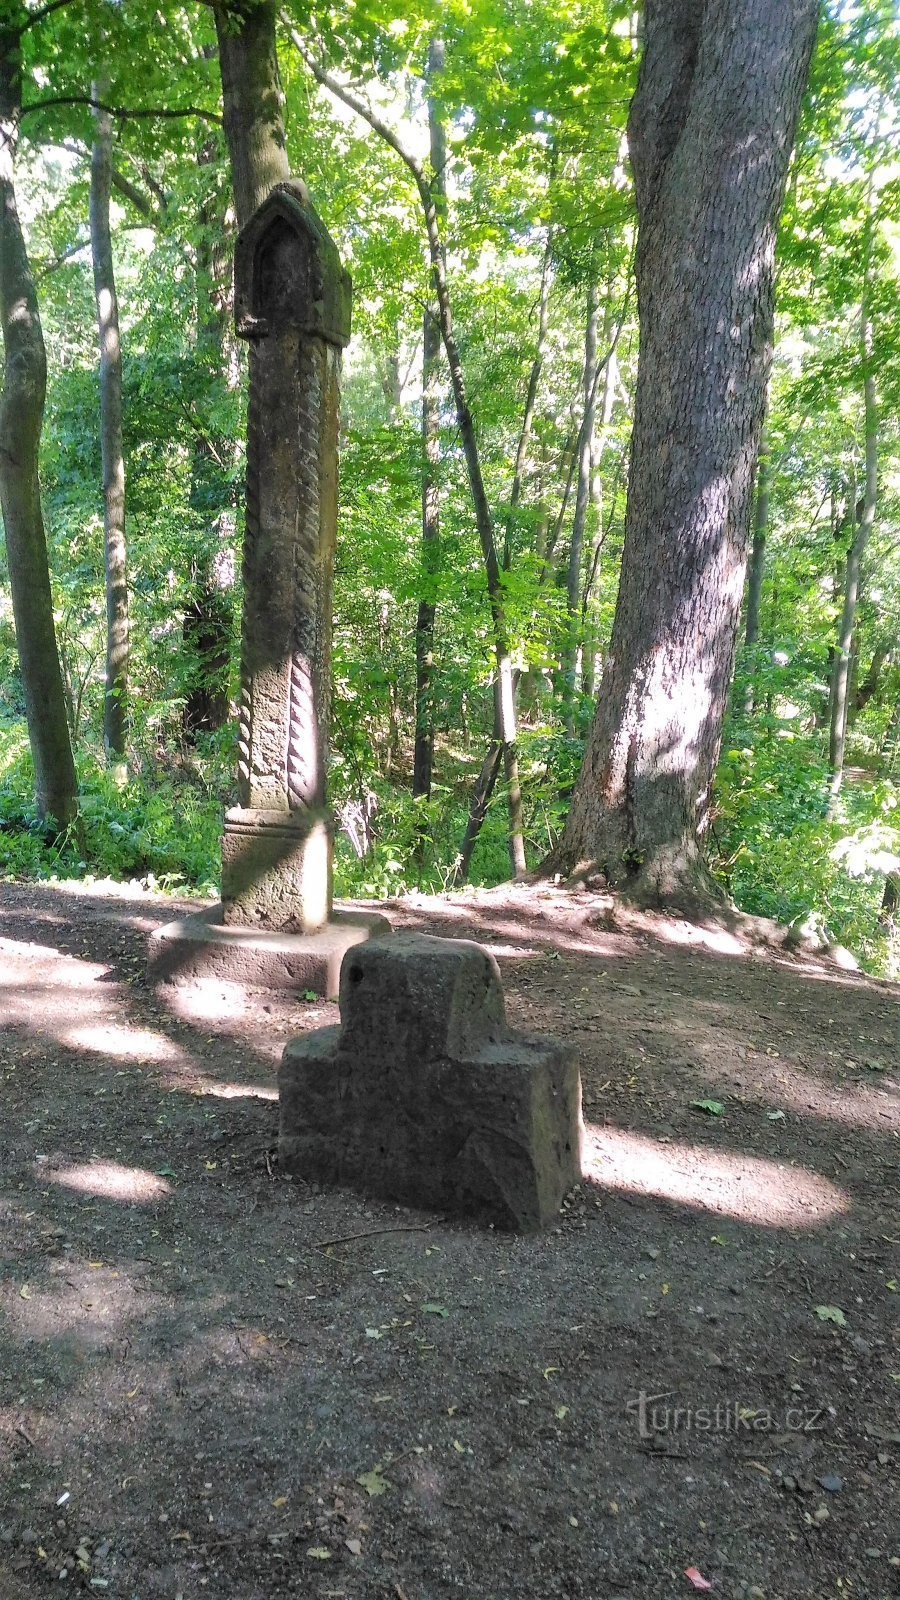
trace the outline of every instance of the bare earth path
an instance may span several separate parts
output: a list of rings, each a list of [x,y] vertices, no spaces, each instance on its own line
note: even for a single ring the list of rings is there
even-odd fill
[[[900,1594],[900,1031],[897,990],[826,965],[747,951],[724,935],[699,944],[684,924],[610,931],[586,900],[526,889],[390,906],[395,924],[479,938],[498,954],[514,1024],[572,1038],[580,1054],[589,1142],[586,1178],[554,1234],[518,1240],[283,1180],[273,1161],[276,1061],[286,1037],[337,1018],[333,1005],[212,986],[156,995],[143,980],[146,935],[176,911],[172,901],[4,884],[0,901],[0,1067],[3,1113],[0,1177],[0,1600],[84,1592],[124,1600],[275,1600],[284,1595],[341,1600],[542,1600],[548,1596],[674,1600],[704,1577],[714,1595],[771,1600],[887,1600]]]

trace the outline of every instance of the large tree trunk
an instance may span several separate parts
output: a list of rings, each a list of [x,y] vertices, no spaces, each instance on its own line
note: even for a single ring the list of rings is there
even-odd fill
[[[99,340],[100,435],[104,508],[104,557],[106,588],[106,660],[104,714],[104,742],[108,763],[122,770],[126,752],[129,628],[125,528],[125,478],[122,417],[122,367],[118,310],[110,225],[110,199],[112,164],[112,118],[108,113],[96,110],[89,203],[92,257]],[[95,100],[106,99],[106,84],[100,80],[91,87]]]
[[[66,827],[77,814],[77,788],[55,632],[46,541],[39,486],[38,459],[46,386],[46,358],[34,282],[18,215],[15,192],[15,158],[21,95],[20,27],[25,24],[25,10],[15,5],[0,31],[0,308],[4,345],[3,389],[0,398],[0,493],[18,650],[25,696],[27,721],[35,772],[36,800],[40,815]]]
[[[753,463],[757,452],[771,352],[775,232],[818,13],[818,0],[646,0],[644,51],[628,124],[639,226],[636,266],[640,345],[622,572],[611,645],[585,759],[553,866],[569,873],[600,868],[609,882],[651,902],[691,902],[712,888],[700,849],[732,668],[745,570]]]
[[[433,658],[436,597],[440,552],[440,522],[438,476],[439,461],[440,375],[442,339],[437,305],[426,306],[423,321],[422,413],[422,591],[418,606],[415,641],[416,673],[415,736],[412,792],[414,797],[429,797],[431,790],[434,741]],[[431,191],[438,218],[442,220],[446,206],[446,141],[443,120],[434,96],[435,78],[444,70],[444,40],[433,38],[428,53],[430,155],[432,172]]]
[[[270,0],[235,0],[231,3],[214,5],[222,83],[225,128],[231,163],[235,203],[238,226],[243,227],[274,186],[290,177],[286,148],[282,93],[278,71],[275,35],[276,5]]]

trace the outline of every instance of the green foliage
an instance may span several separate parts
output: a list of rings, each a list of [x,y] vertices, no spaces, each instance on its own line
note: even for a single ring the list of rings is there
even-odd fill
[[[118,790],[100,764],[104,630],[96,333],[87,227],[88,85],[103,70],[112,102],[140,111],[191,106],[218,115],[219,87],[210,8],[167,8],[165,29],[145,0],[54,9],[24,37],[28,103],[59,101],[23,117],[23,203],[50,359],[41,467],[57,623],[83,792],[81,834],[55,842],[37,825],[6,576],[0,571],[0,869],[11,874],[118,876],[204,892],[216,884],[222,807],[231,799],[231,734],[188,743],[183,714],[204,667],[185,621],[214,588],[232,693],[236,675],[245,396],[242,360],[231,335],[229,177],[220,127],[199,117],[138,116],[116,119],[116,166],[151,210],[115,195],[116,263],[122,319],[131,630],[131,781]],[[289,0],[293,21],[333,70],[363,89],[419,154],[427,150],[429,87],[448,133],[446,271],[498,544],[508,546],[503,595],[519,689],[521,767],[529,861],[541,862],[562,827],[610,638],[621,554],[637,344],[632,286],[633,202],[623,138],[638,56],[634,6],[619,0],[444,0],[439,4],[333,0],[323,11]],[[885,874],[898,851],[900,535],[900,350],[895,312],[900,251],[900,189],[894,168],[898,39],[888,7],[838,0],[826,7],[780,231],[777,345],[769,396],[770,502],[759,640],[739,659],[709,841],[717,872],[744,909],[823,928],[881,971],[900,960],[878,920]],[[354,339],[344,359],[340,529],[334,592],[333,804],[344,821],[335,852],[337,893],[378,896],[451,883],[475,779],[492,733],[492,638],[482,559],[446,373],[440,414],[440,560],[432,573],[421,559],[421,320],[431,297],[418,192],[398,155],[318,91],[285,30],[279,40],[291,169],[304,175],[354,278]],[[843,570],[864,455],[859,318],[865,240],[872,248],[871,310],[881,408],[879,505],[857,613],[854,694],[882,662],[849,730],[848,773],[835,817],[828,821],[827,702]],[[574,498],[569,479],[580,420],[587,287],[598,274],[605,343],[616,342],[605,429],[598,432],[585,541],[585,615],[578,621],[587,687],[576,708],[574,739],[563,733],[559,662],[569,633],[565,580]],[[429,802],[410,798],[417,607],[434,602],[435,779]],[[505,795],[495,792],[472,860],[471,881],[495,884],[508,876]],[[536,344],[544,252],[549,258],[549,323],[516,506],[511,492]],[[426,84],[427,45],[439,31],[447,47],[441,83]]]
[[[844,786],[838,815],[828,820],[830,774],[819,737],[797,726],[800,717],[771,713],[741,728],[728,728],[716,791],[715,819],[711,838],[713,866],[740,908],[812,931],[822,939],[849,947],[869,969],[895,977],[900,975],[900,942],[879,920],[886,871],[900,869],[900,786],[857,768]],[[735,735],[748,739],[744,745],[732,742]]]
[[[15,723],[0,725],[0,872],[12,877],[136,880],[145,887],[174,892],[215,893],[219,874],[219,843],[223,802],[231,787],[232,741],[208,740],[205,751],[193,753],[189,765],[134,776],[120,788],[92,755],[82,753],[79,761],[80,823],[60,839],[39,822],[33,800],[33,772],[25,725]]]

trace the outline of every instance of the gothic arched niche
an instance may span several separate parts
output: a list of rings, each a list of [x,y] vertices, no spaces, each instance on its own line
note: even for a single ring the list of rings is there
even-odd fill
[[[311,253],[308,240],[284,216],[274,216],[257,245],[254,276],[255,298],[254,315],[274,325],[298,318],[309,304],[311,296],[310,272],[311,268]]]

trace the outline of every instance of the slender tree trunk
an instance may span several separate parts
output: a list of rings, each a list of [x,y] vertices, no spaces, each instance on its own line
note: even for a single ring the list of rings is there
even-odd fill
[[[508,571],[512,563],[515,516],[520,502],[524,478],[524,469],[533,428],[538,388],[542,371],[549,323],[549,301],[552,273],[553,229],[548,227],[542,267],[536,347],[528,382],[524,412],[516,451],[504,542],[503,567]]]
[[[877,696],[884,668],[890,659],[891,653],[885,646],[877,646],[873,652],[869,667],[855,695],[854,709],[857,714],[865,709],[869,702]]]
[[[524,824],[516,742],[517,733],[513,673],[494,527],[486,492],[474,420],[469,403],[455,332],[436,209],[427,190],[426,221],[444,347],[447,357],[476,522],[483,555],[497,667],[495,683],[496,727],[502,747],[509,816],[509,851],[513,878],[522,877],[527,869],[524,845]]]
[[[628,124],[639,226],[636,265],[640,343],[622,572],[611,643],[590,738],[565,829],[550,866],[570,873],[600,869],[610,882],[649,902],[694,903],[713,891],[701,848],[736,643],[749,531],[750,497],[771,354],[775,233],[818,14],[817,0],[729,0],[702,6],[695,0],[645,0],[643,57]]]
[[[744,643],[749,648],[755,647],[759,635],[762,589],[764,577],[770,494],[770,460],[764,432],[761,436],[756,468],[752,547],[748,567],[745,630]],[[752,714],[755,702],[752,674],[748,679],[744,700],[744,712],[748,717]]]
[[[756,644],[759,634],[761,596],[764,576],[770,493],[770,463],[767,445],[764,434],[761,438],[757,462],[752,547],[748,570],[746,620],[745,625],[745,643],[749,648]]]
[[[17,640],[35,775],[36,800],[40,815],[65,828],[77,815],[77,788],[54,623],[47,550],[38,473],[38,460],[46,387],[46,357],[34,282],[16,205],[15,160],[21,99],[21,28],[25,22],[25,9],[17,4],[7,6],[0,34],[0,315],[4,345],[3,387],[0,396],[0,495]]]
[[[414,797],[430,797],[434,747],[434,716],[433,689],[436,594],[440,562],[440,520],[438,474],[440,455],[439,435],[441,335],[432,308],[428,307],[423,317],[423,379],[421,433],[422,451],[422,587],[417,612],[415,640],[416,675],[415,730],[412,792]]]
[[[122,416],[123,409],[122,366],[118,309],[110,225],[110,199],[112,160],[112,118],[108,113],[96,111],[92,154],[89,210],[94,284],[99,336],[99,389],[102,480],[104,507],[104,556],[106,599],[106,658],[104,712],[104,740],[107,762],[125,777],[129,651],[129,627],[125,524],[125,476]],[[94,99],[105,100],[108,85],[100,79],[91,86]]]
[[[214,5],[223,93],[223,105],[226,137],[230,154],[237,223],[241,229],[276,184],[289,178],[283,111],[283,97],[277,65],[275,25],[278,7],[270,0],[237,0],[232,4]]]
[[[590,503],[597,508],[597,525],[581,599],[582,651],[582,694],[589,699],[594,693],[596,665],[598,650],[598,630],[596,616],[591,613],[590,604],[597,580],[601,554],[606,535],[602,522],[602,484],[601,465],[613,412],[616,394],[617,362],[615,351],[611,349],[605,364],[599,428],[595,430],[591,452],[591,488]],[[608,334],[610,324],[609,311],[612,298],[613,285],[611,280],[608,286],[606,329]]]
[[[435,295],[469,484],[474,516],[483,558],[496,663],[495,700],[498,733],[502,744],[509,813],[509,848],[513,877],[521,877],[526,871],[523,816],[516,743],[516,719],[513,673],[501,575],[492,516],[484,482],[476,429],[469,401],[455,329],[438,212],[429,176],[422,162],[410,152],[382,117],[359,95],[316,63],[295,29],[290,34],[315,78],[360,115],[404,161],[415,182],[423,209]]]
[[[468,880],[473,852],[487,813],[488,806],[494,790],[500,769],[503,751],[501,740],[493,739],[490,743],[473,790],[468,819],[454,878],[455,884],[465,884]]]
[[[198,433],[194,440],[189,502],[201,526],[201,546],[193,562],[194,591],[184,613],[183,638],[190,677],[183,710],[183,727],[187,738],[222,728],[229,719],[229,684],[234,616],[235,564],[232,541],[235,524],[233,490],[228,469],[236,461],[236,440],[220,436],[212,440]],[[213,180],[201,199],[195,258],[197,351],[213,382],[234,389],[239,379],[239,357],[228,335],[231,305],[228,208],[225,195],[213,176],[221,154],[220,134],[205,135],[198,149],[198,165]]]
[[[860,341],[864,380],[865,478],[861,505],[847,556],[842,612],[832,681],[829,756],[832,772],[828,816],[833,819],[843,778],[854,631],[860,590],[863,558],[874,527],[878,492],[878,406],[873,349],[873,336],[870,310],[873,182],[870,174],[860,327]]]
[[[440,520],[438,474],[440,455],[439,431],[440,415],[440,375],[442,344],[438,307],[429,304],[424,312],[421,433],[422,455],[422,591],[418,605],[415,641],[416,677],[415,732],[412,796],[429,798],[431,790],[434,741],[433,664],[436,593],[440,560]],[[435,95],[436,81],[444,69],[445,50],[443,40],[435,37],[428,50],[429,118],[432,199],[439,219],[443,219],[446,207],[446,141],[442,115]]]
[[[592,453],[595,421],[598,368],[598,340],[600,307],[596,266],[592,266],[592,274],[588,289],[584,369],[583,410],[578,446],[578,476],[567,572],[567,629],[563,667],[563,719],[566,732],[570,737],[574,734],[577,662],[582,608],[582,561],[584,534],[592,484]]]

